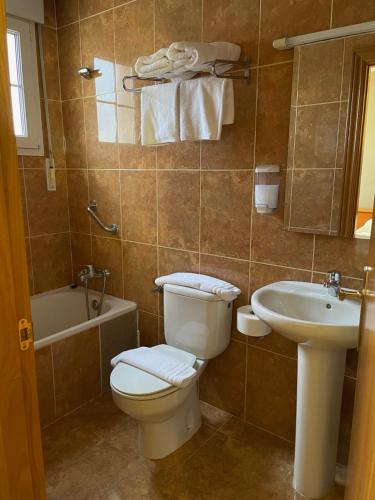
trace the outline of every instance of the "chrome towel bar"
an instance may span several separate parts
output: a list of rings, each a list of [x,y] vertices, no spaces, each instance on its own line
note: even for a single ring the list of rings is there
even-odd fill
[[[108,225],[102,222],[95,212],[96,212],[97,208],[97,204],[96,200],[91,200],[87,208],[87,212],[92,216],[95,221],[103,230],[111,233],[112,234],[117,234],[118,232],[118,226],[119,225],[115,224]]]

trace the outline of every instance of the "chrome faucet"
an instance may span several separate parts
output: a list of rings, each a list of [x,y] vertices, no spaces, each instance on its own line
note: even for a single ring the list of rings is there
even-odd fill
[[[105,269],[101,269],[97,268],[92,264],[87,264],[89,265],[84,265],[82,270],[78,273],[78,277],[80,278],[81,283],[85,283],[88,279],[97,278],[102,278],[110,276],[109,270]]]
[[[328,293],[332,296],[336,297],[341,301],[347,298],[361,300],[363,296],[361,291],[349,289],[341,287],[341,272],[333,270],[328,272],[326,281],[323,284],[324,287],[328,289]]]
[[[323,284],[324,287],[328,289],[328,293],[334,297],[338,297],[339,291],[341,287],[341,273],[338,271],[332,270],[334,271],[329,271],[327,274],[326,280]]]
[[[106,269],[101,269],[97,268],[92,264],[82,266],[82,270],[77,274],[82,284],[83,282],[85,287],[86,311],[87,315],[87,319],[90,320],[90,308],[89,299],[88,284],[88,280],[94,278],[100,278],[103,280],[102,289],[99,302],[94,300],[92,305],[98,316],[101,314],[103,306],[105,289],[106,285],[106,279],[110,276],[110,272]]]

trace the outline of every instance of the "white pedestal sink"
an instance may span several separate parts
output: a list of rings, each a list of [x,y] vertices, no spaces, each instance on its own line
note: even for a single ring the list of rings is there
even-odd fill
[[[298,343],[298,372],[296,433],[294,473],[294,486],[297,491],[309,498],[316,499],[325,495],[334,483],[342,394],[345,366],[346,350],[357,346],[360,309],[360,303],[352,300],[339,301],[336,297],[331,296],[322,285],[310,283],[284,281],[265,286],[254,293],[251,302],[255,314],[280,334]]]

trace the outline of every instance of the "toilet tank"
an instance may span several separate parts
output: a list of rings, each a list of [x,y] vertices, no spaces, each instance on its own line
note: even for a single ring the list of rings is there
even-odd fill
[[[206,360],[216,357],[225,350],[229,343],[231,334],[232,302],[226,302],[213,294],[194,289],[176,285],[166,284],[164,288],[164,331],[167,344],[194,354],[199,358]]]

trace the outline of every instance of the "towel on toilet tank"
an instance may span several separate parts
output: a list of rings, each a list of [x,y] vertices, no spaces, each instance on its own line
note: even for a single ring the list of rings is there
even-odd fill
[[[122,352],[111,360],[112,368],[121,362],[133,366],[159,378],[177,387],[182,388],[187,386],[196,375],[196,370],[187,364],[176,358],[158,350],[146,347],[142,347]]]
[[[155,285],[162,286],[166,284],[178,285],[196,289],[199,290],[210,293],[215,294],[222,299],[229,302],[235,300],[237,296],[241,294],[241,290],[233,285],[225,281],[209,276],[201,274],[177,272],[169,275],[159,277],[155,279]]]

